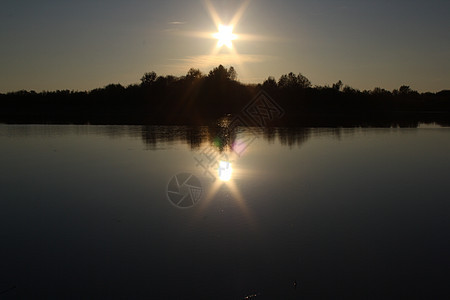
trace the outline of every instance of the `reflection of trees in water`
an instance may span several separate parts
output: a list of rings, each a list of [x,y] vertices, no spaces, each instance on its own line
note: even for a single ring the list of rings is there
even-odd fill
[[[265,140],[269,142],[270,143],[274,143],[276,139],[277,135],[277,131],[276,128],[270,127],[266,127],[268,128],[261,128],[262,134]]]
[[[183,142],[187,143],[192,149],[198,149],[201,145],[207,138],[209,134],[207,126],[142,126],[142,139],[148,146],[152,147],[156,147],[158,143]]]
[[[182,142],[188,144],[192,150],[199,149],[204,144],[206,143],[215,147],[221,152],[230,149],[237,136],[237,130],[231,130],[226,126],[216,125],[218,126],[142,126],[141,136],[143,140],[150,148],[154,148],[160,143]]]
[[[221,118],[215,125],[211,126],[142,126],[142,131],[141,133],[143,141],[151,148],[156,147],[158,143],[182,142],[188,144],[192,150],[199,149],[202,145],[206,143],[215,147],[221,152],[230,149],[234,141],[236,140],[238,128],[232,129],[229,128],[230,122],[229,118]]]
[[[248,127],[237,127],[232,130],[220,122],[214,126],[144,126],[140,127],[143,141],[151,148],[156,148],[158,144],[163,143],[177,142],[186,143],[192,150],[197,150],[206,145],[213,146],[220,152],[229,151],[235,142],[243,136],[250,135],[259,137],[272,144],[278,142],[282,145],[291,147],[303,145],[307,140],[313,137],[325,136],[335,138],[339,140],[344,136],[350,136],[364,128],[373,128],[371,127],[335,128],[329,127],[319,128],[305,127],[266,127],[262,128]],[[422,124],[414,122],[397,122],[393,123],[381,123],[375,128],[416,128]],[[129,134],[136,135],[137,126],[126,129],[123,129],[112,135],[121,135],[128,131]]]
[[[303,145],[310,137],[329,136],[339,139],[344,135],[348,136],[354,134],[361,128],[368,128],[372,126],[363,126],[346,128],[294,127],[266,127],[262,128],[248,127],[238,127],[231,129],[227,126],[230,124],[220,119],[214,126],[174,126],[108,125],[99,126],[81,125],[8,125],[0,126],[0,135],[17,137],[28,136],[40,136],[85,135],[99,135],[113,138],[130,137],[140,139],[151,149],[155,149],[160,144],[178,142],[187,144],[193,150],[197,150],[206,145],[213,146],[220,152],[231,150],[233,143],[246,136],[256,136],[262,138],[269,143],[274,143],[278,140],[282,145],[291,147]],[[378,123],[376,128],[414,128],[427,123],[405,122]],[[432,126],[439,126],[439,123],[428,123]]]
[[[203,126],[199,127],[181,126],[142,126],[142,140],[151,148],[155,148],[160,143],[180,142],[187,143],[193,149],[199,149],[204,144],[211,145],[221,152],[230,150],[232,146],[239,136],[250,134],[259,136],[270,143],[275,143],[277,139],[283,145],[292,146],[304,144],[311,136],[324,135],[333,136],[340,138],[342,129],[338,128],[328,128],[324,129],[295,127],[297,128],[282,127],[278,128],[273,127],[259,128],[251,128],[239,127],[231,129],[220,124],[215,126]]]
[[[266,140],[270,143],[274,143],[278,139],[281,144],[290,147],[295,146],[299,146],[306,142],[310,138],[314,136],[333,136],[340,140],[342,133],[342,128],[316,128],[294,127],[281,127],[279,128],[265,128],[262,130],[262,134],[265,140]]]
[[[311,129],[309,128],[288,128],[284,127],[286,128],[279,128],[278,130],[278,134],[280,142],[283,145],[293,146],[296,145],[300,145],[307,141],[310,138],[311,134]]]

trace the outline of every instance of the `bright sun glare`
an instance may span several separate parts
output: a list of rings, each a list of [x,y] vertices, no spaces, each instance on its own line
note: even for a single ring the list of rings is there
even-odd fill
[[[232,174],[232,170],[231,163],[226,161],[220,161],[219,164],[218,174],[220,179],[223,181],[229,181],[231,178]]]
[[[218,28],[218,32],[214,34],[214,38],[218,39],[217,46],[218,47],[220,48],[225,45],[226,46],[231,49],[232,47],[232,41],[236,39],[237,37],[236,35],[232,33],[233,27],[234,26],[229,26],[219,25]]]

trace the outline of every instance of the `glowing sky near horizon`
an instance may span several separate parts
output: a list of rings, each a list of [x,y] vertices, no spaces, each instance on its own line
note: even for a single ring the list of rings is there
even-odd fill
[[[213,52],[218,40],[200,38],[201,33],[213,33],[218,31],[205,0],[129,1],[19,1],[7,0],[0,3],[0,93],[24,89],[37,91],[62,89],[88,90],[114,83],[126,85],[138,82],[143,73],[154,70],[158,75],[184,75],[191,66],[206,72],[220,64],[235,66],[240,82],[260,83],[269,76],[276,77],[290,72],[301,73],[310,79],[313,85],[330,85],[340,80],[345,84],[362,90],[380,87],[391,90],[405,84],[419,91],[437,91],[450,88],[450,17],[450,0],[417,1],[305,0],[283,0],[279,1],[251,0],[232,30],[241,37],[233,41],[233,51],[225,47]],[[224,25],[228,25],[246,2],[241,0],[209,0]]]

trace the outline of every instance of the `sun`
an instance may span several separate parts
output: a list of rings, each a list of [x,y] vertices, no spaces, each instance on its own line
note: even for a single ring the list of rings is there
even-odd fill
[[[233,30],[233,26],[218,25],[218,32],[212,36],[218,40],[217,45],[218,49],[225,45],[226,46],[231,49],[232,47],[232,41],[236,39],[238,37],[232,32]]]

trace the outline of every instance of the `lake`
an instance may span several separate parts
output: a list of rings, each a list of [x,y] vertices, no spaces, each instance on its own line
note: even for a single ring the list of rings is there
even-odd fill
[[[370,298],[440,298],[449,294],[450,268],[450,129],[427,126],[419,128],[240,128],[231,134],[220,128],[176,126],[0,125],[0,297],[7,299],[25,298],[112,299],[263,299]]]

